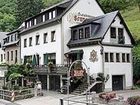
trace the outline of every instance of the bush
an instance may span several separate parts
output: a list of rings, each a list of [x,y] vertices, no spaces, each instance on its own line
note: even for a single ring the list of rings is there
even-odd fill
[[[136,105],[140,105],[140,100],[140,96],[132,96],[134,97],[129,97],[127,100],[130,105]],[[139,103],[139,104],[138,104],[138,103]]]
[[[3,91],[4,90],[8,90],[8,87],[4,86],[2,86]]]

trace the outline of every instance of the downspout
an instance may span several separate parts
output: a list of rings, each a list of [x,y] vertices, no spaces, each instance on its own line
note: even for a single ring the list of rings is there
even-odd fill
[[[105,74],[104,65],[104,60],[105,62],[104,57],[104,48],[100,40],[99,42],[98,42],[101,48],[100,51],[101,56],[102,60],[102,73]],[[104,76],[105,76],[105,75],[104,74]]]

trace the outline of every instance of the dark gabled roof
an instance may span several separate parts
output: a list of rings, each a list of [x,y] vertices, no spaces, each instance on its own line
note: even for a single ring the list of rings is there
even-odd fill
[[[111,12],[104,15],[88,19],[87,19],[82,23],[71,28],[73,28],[88,24],[92,24],[94,25],[94,29],[92,29],[92,34],[90,39],[89,40],[101,39],[102,41],[104,38],[104,37],[106,34],[111,25],[114,21],[114,19],[118,16],[121,20],[121,21],[125,28],[131,40],[131,43],[134,44],[135,44],[135,42],[132,36],[132,35],[129,30],[121,15],[119,11],[114,11],[116,12]]]

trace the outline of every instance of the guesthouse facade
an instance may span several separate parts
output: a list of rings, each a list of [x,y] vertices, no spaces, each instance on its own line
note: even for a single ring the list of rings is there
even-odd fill
[[[132,74],[132,54],[131,50],[134,44],[134,40],[121,15],[118,11],[113,12],[105,14],[97,0],[66,0],[62,2],[50,7],[46,9],[42,12],[33,17],[28,18],[25,22],[25,29],[20,32],[21,54],[21,59],[22,63],[26,63],[31,61],[38,75],[38,79],[42,82],[43,89],[50,90],[57,90],[64,86],[67,75],[67,70],[66,65],[69,65],[76,60],[81,60],[86,63],[86,64],[89,69],[89,73],[90,77],[95,78],[99,72],[104,74],[104,75],[109,77],[105,85],[106,91],[127,89],[131,88],[133,84],[132,79],[133,75]],[[50,70],[46,69],[49,64],[55,65],[56,69]]]

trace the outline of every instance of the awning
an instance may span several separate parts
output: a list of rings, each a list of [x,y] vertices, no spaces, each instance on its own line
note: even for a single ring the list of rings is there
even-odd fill
[[[66,55],[69,54],[67,55],[74,54],[83,54],[83,50],[72,50],[69,52],[64,54]]]

